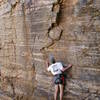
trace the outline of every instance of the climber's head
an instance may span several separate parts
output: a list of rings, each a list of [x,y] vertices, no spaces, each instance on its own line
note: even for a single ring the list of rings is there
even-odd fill
[[[54,56],[52,55],[50,55],[49,58],[50,63],[53,64],[56,62]]]
[[[53,64],[56,62],[54,57],[51,61],[52,65]]]

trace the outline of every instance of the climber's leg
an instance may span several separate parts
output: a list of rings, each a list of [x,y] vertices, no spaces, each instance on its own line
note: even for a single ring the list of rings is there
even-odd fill
[[[64,92],[63,86],[64,88],[63,84],[59,84],[60,90],[60,100],[63,100],[63,90]]]
[[[58,91],[59,85],[55,85],[55,91],[54,96],[54,100],[57,100]]]

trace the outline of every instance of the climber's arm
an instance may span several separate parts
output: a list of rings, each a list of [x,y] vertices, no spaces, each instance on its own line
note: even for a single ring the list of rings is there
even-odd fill
[[[72,64],[70,64],[67,66],[62,68],[62,70],[63,72],[67,70],[72,67]]]

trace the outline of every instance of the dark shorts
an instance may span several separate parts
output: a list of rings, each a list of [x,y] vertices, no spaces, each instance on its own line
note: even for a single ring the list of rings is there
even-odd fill
[[[64,75],[62,74],[58,74],[54,76],[54,84],[64,84]]]

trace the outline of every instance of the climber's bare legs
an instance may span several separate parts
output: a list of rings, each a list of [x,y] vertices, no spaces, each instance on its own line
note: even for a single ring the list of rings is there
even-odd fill
[[[61,84],[59,84],[60,90],[60,100],[63,100],[63,93],[64,89],[63,91],[63,85]]]
[[[54,100],[57,100],[58,91],[59,85],[55,85],[55,91],[54,96]]]

